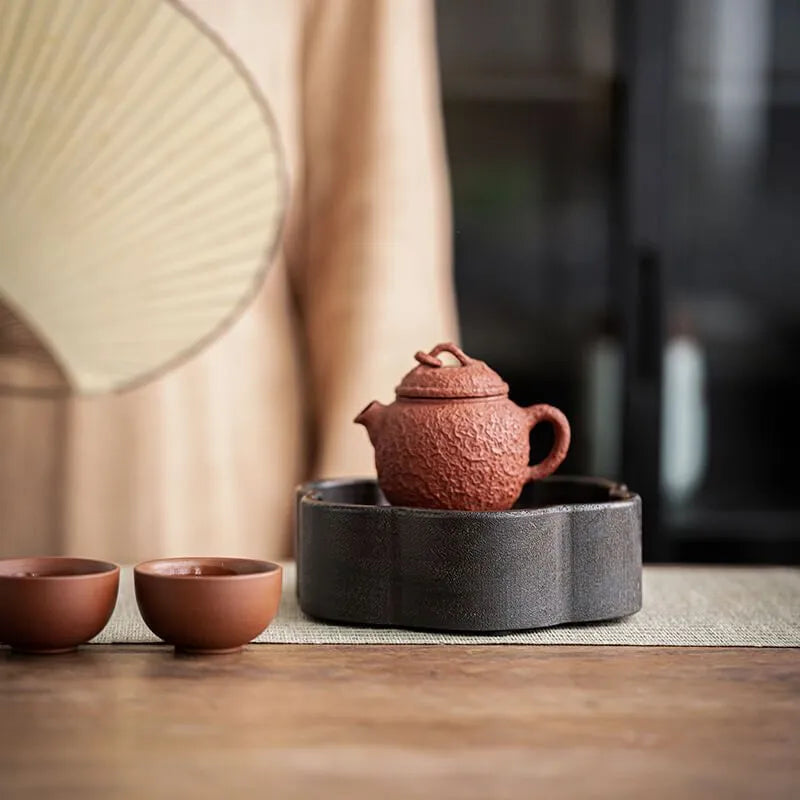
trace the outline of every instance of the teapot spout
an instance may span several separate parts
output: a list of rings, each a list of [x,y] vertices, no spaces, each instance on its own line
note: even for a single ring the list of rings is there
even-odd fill
[[[383,418],[383,414],[388,407],[377,401],[373,401],[364,409],[359,414],[354,421],[357,424],[364,425],[367,430],[370,440],[374,445]]]

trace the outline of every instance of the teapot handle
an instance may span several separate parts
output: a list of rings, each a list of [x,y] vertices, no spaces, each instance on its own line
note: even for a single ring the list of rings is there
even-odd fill
[[[553,425],[555,436],[554,443],[547,457],[538,464],[530,466],[527,481],[537,480],[551,475],[565,459],[569,448],[571,437],[571,431],[569,423],[565,415],[558,409],[552,406],[544,404],[538,404],[524,409],[531,431],[538,423],[546,421]]]

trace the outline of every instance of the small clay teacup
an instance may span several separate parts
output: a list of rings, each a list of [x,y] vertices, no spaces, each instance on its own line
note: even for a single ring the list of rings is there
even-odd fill
[[[91,639],[103,629],[112,614],[116,601],[119,582],[119,567],[113,563],[80,558],[58,557],[0,559],[0,642],[20,651],[35,653],[61,653],[70,651]]]
[[[140,563],[134,570],[136,598],[143,619],[152,632],[181,651],[196,653],[224,653],[239,650],[262,632],[275,617],[281,597],[282,568],[274,563],[248,559],[224,558],[171,558]]]

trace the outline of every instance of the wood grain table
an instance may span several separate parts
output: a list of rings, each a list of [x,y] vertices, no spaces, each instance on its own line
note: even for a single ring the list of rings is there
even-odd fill
[[[35,657],[0,651],[0,797],[107,798],[411,798],[765,798],[800,797],[800,651],[787,649],[664,648],[556,646],[326,646],[268,645],[225,656],[177,656],[163,646],[89,647],[65,656]]]

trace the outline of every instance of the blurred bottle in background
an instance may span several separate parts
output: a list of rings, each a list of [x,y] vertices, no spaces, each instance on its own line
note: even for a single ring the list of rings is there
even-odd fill
[[[688,502],[702,483],[707,462],[709,424],[706,391],[706,358],[699,339],[693,334],[690,318],[683,313],[673,326],[665,344],[662,375],[661,479],[663,492],[668,503],[676,505]]]

